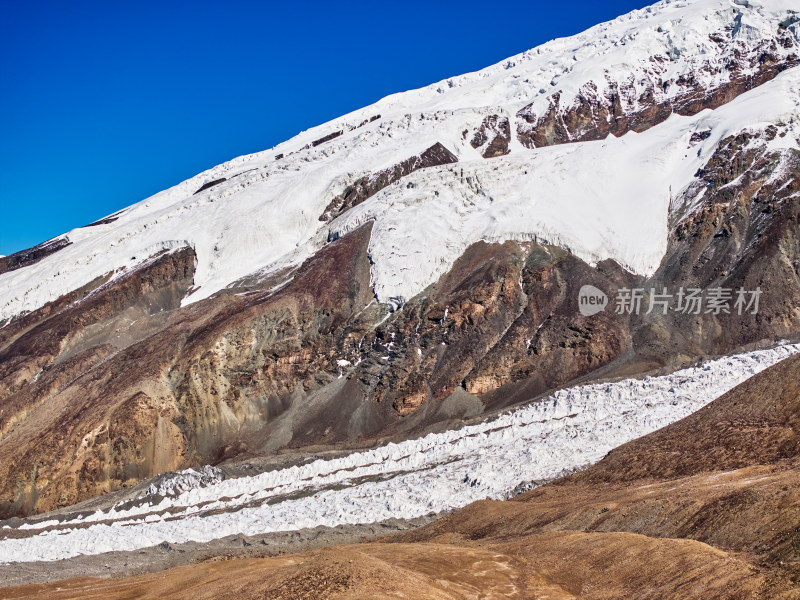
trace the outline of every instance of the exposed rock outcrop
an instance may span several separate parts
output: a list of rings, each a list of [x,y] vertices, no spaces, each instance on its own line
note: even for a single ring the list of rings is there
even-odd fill
[[[204,191],[222,183],[228,180],[224,177],[220,178],[204,183],[194,194],[198,194]]]
[[[50,317],[9,344],[4,351],[15,362],[3,361],[5,393],[1,412],[3,432],[0,442],[5,502],[0,507],[3,514],[25,513],[69,504],[187,464],[212,462],[254,446],[277,441],[258,437],[266,423],[286,409],[290,396],[334,379],[326,370],[336,350],[335,337],[343,325],[371,301],[367,249],[369,226],[333,244],[298,270],[292,282],[275,295],[265,291],[245,298],[234,296],[218,298],[184,311],[175,311],[191,282],[193,255],[190,249],[154,258],[149,265],[121,280],[107,283],[71,308]],[[113,334],[121,321],[130,332],[129,318],[135,314],[144,320],[159,321],[154,331],[144,327],[144,336],[119,339]],[[21,346],[37,344],[46,339],[51,349],[49,353],[25,354]],[[20,380],[21,373],[40,367],[41,372],[29,380]],[[25,368],[19,361],[38,361]],[[84,343],[90,337],[95,345]]]
[[[358,179],[350,185],[339,195],[331,201],[320,218],[321,221],[329,221],[361,203],[378,192],[382,189],[419,169],[454,163],[458,161],[457,157],[439,142],[417,155],[409,158],[391,167]]]
[[[32,265],[46,257],[57,252],[71,244],[70,240],[65,235],[58,238],[44,242],[29,249],[18,252],[8,256],[0,257],[0,274],[12,271],[24,267]]]
[[[491,158],[504,155],[509,153],[509,145],[511,138],[511,127],[508,117],[495,115],[490,115],[485,118],[481,124],[475,131],[470,141],[470,145],[474,148],[485,158]]]
[[[798,64],[797,40],[789,30],[779,29],[773,38],[758,48],[750,51],[734,38],[712,40],[722,49],[725,60],[704,63],[689,72],[672,79],[668,73],[669,57],[653,56],[642,72],[640,80],[618,81],[608,78],[602,89],[593,81],[582,86],[574,100],[564,105],[560,91],[549,97],[549,107],[542,113],[537,113],[532,103],[517,112],[516,130],[519,141],[528,148],[533,148],[565,143],[603,139],[609,135],[620,136],[630,131],[641,132],[664,121],[673,113],[686,116],[696,114],[705,109],[713,109],[729,102],[741,94],[771,80],[780,73]],[[707,83],[721,79],[722,83]]]

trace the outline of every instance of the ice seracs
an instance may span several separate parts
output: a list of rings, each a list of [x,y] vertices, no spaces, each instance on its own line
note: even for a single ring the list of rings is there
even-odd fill
[[[0,533],[0,562],[52,561],[81,555],[140,549],[162,543],[204,542],[237,534],[252,535],[329,525],[371,523],[393,518],[412,518],[457,508],[479,499],[507,497],[513,491],[599,461],[611,449],[687,416],[758,372],[800,351],[800,345],[782,345],[775,348],[726,357],[665,376],[589,385],[561,390],[541,401],[470,426],[379,447],[332,460],[319,460],[250,477],[221,480],[216,469],[190,470],[165,478],[150,491],[157,495],[70,521],[51,520]]]

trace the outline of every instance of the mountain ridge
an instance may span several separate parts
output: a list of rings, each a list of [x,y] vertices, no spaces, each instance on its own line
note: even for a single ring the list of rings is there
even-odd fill
[[[241,277],[248,276],[284,256],[278,268],[298,264],[318,247],[319,241],[295,257],[295,244],[307,244],[320,229],[316,219],[324,211],[308,206],[287,220],[280,217],[288,200],[275,200],[275,195],[292,194],[292,204],[306,205],[300,196],[333,196],[356,177],[389,167],[447,137],[447,144],[457,157],[481,156],[461,134],[463,129],[479,131],[483,120],[502,107],[515,122],[509,141],[511,150],[521,150],[520,134],[540,117],[545,120],[534,130],[551,131],[552,98],[558,97],[559,106],[569,109],[573,97],[577,107],[602,104],[608,90],[611,104],[625,103],[623,114],[634,115],[660,94],[666,100],[679,96],[703,79],[706,91],[720,89],[722,102],[773,77],[780,70],[797,63],[797,27],[788,0],[741,5],[725,0],[696,0],[692,2],[661,2],[571,37],[559,39],[477,72],[423,88],[387,97],[377,103],[311,129],[267,151],[235,158],[114,215],[117,228],[135,210],[144,220],[113,244],[128,246],[111,261],[100,261],[100,251],[84,242],[89,235],[100,236],[110,223],[72,230],[70,251],[93,270],[63,288],[46,292],[21,286],[27,278],[0,277],[10,289],[0,297],[0,319],[41,306],[44,298],[65,294],[123,266],[129,266],[186,237],[186,233],[167,229],[157,236],[144,232],[159,225],[152,217],[170,207],[168,214],[191,211],[193,220],[212,225],[214,219],[223,219],[223,230],[210,239],[205,228],[191,244],[200,258],[198,289],[190,297],[192,302],[208,296]],[[297,234],[291,241],[240,219],[231,221],[206,205],[236,196],[243,210],[258,209],[264,217]],[[329,163],[345,150],[349,157],[332,179],[307,165]],[[275,189],[267,180],[280,178],[300,164],[309,174],[302,178],[302,190],[296,190],[291,177]],[[235,229],[245,238],[260,235],[271,243],[255,257],[258,246],[249,238],[246,245],[225,238],[224,229]],[[225,177],[211,198],[192,199],[199,187]],[[63,263],[40,274],[50,282],[65,278]],[[255,184],[269,203],[257,199],[249,207],[246,188]],[[411,106],[418,106],[426,130],[413,125]],[[751,82],[728,93],[725,86],[740,76]],[[219,266],[226,274],[213,278],[215,256],[229,256]],[[632,87],[630,99],[618,89],[630,78]],[[641,126],[664,119],[661,113],[645,118]],[[389,146],[379,145],[385,137],[399,138]],[[321,144],[313,144],[341,130],[342,134]],[[599,123],[589,123],[592,130],[603,136]],[[552,89],[540,93],[535,80]],[[724,35],[719,43],[708,38],[713,34]],[[594,85],[591,98],[585,86],[588,82]],[[702,110],[702,100],[688,114]],[[671,81],[666,92],[655,89]],[[446,105],[453,95],[456,109]],[[708,101],[717,102],[715,94],[708,94]],[[194,229],[184,221],[181,228]],[[454,111],[468,112],[461,118]],[[524,109],[525,118],[515,116]],[[618,124],[620,114],[612,115]]]

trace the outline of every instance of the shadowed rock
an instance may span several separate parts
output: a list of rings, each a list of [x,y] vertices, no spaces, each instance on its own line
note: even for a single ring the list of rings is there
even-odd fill
[[[16,270],[34,264],[68,246],[72,243],[66,236],[51,240],[28,249],[0,258],[0,274]]]
[[[323,221],[330,221],[372,196],[387,186],[419,169],[454,163],[458,161],[457,157],[439,142],[438,142],[420,154],[409,158],[396,165],[357,180],[346,188],[344,192],[331,201],[319,219]]]
[[[511,129],[508,117],[501,117],[497,115],[491,115],[484,118],[481,124],[474,133],[470,141],[470,145],[477,150],[485,158],[491,158],[504,155],[510,153],[509,146],[511,138]]]

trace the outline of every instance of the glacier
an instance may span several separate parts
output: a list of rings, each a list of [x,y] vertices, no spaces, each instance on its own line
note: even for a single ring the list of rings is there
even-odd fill
[[[69,520],[52,519],[0,529],[0,563],[59,560],[77,556],[141,549],[163,543],[205,542],[237,534],[252,535],[316,527],[379,522],[393,517],[406,519],[453,510],[478,500],[507,498],[519,484],[548,480],[595,463],[613,448],[688,416],[755,374],[800,351],[800,344],[783,344],[773,348],[724,357],[666,375],[579,386],[560,390],[540,401],[491,417],[477,424],[354,453],[339,458],[309,462],[256,475],[220,480],[212,470],[205,479],[193,470],[173,478],[178,484],[169,488],[170,495],[152,503],[146,496],[133,506],[120,506]]]

